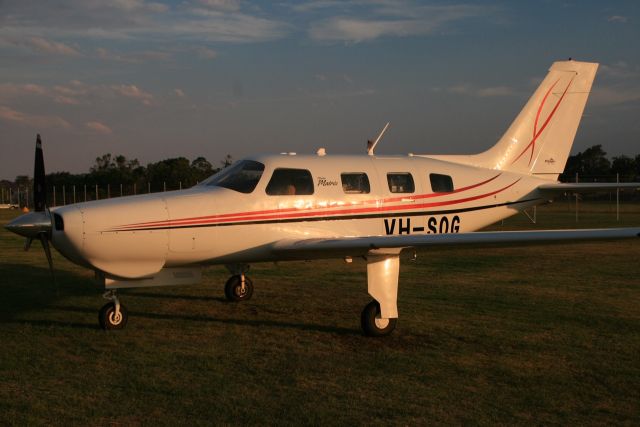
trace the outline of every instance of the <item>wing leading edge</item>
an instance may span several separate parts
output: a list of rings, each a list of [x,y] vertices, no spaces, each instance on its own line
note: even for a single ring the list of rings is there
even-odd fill
[[[568,241],[634,238],[640,237],[640,228],[610,228],[608,229],[581,229],[526,231],[480,232],[454,234],[428,235],[393,236],[377,236],[334,238],[322,238],[299,240],[282,240],[274,243],[273,250],[280,256],[291,259],[322,258],[330,258],[348,256],[363,256],[371,251],[375,251],[394,248],[412,248],[451,245],[502,244]]]

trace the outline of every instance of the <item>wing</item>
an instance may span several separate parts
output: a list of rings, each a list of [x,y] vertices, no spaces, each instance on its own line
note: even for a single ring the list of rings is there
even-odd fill
[[[544,192],[551,193],[578,192],[594,192],[621,189],[640,189],[640,182],[632,182],[630,183],[553,183],[540,185],[538,189]]]
[[[350,237],[323,238],[296,240],[282,240],[274,243],[272,250],[280,257],[287,259],[338,258],[349,256],[364,256],[371,250],[382,251],[389,249],[427,247],[434,247],[446,245],[502,244],[568,241],[609,239],[636,238],[640,237],[640,228],[611,228],[607,229],[544,230],[534,231],[476,232],[456,234],[426,235]]]

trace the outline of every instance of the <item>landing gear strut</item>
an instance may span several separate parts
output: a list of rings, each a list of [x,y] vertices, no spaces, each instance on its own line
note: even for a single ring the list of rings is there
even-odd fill
[[[397,322],[397,318],[382,318],[381,313],[380,304],[375,300],[367,304],[363,310],[361,316],[361,326],[363,331],[366,336],[375,337],[379,337],[388,335],[395,329]]]
[[[126,308],[120,303],[115,290],[110,290],[104,293],[102,297],[111,301],[102,307],[99,313],[99,322],[102,329],[107,330],[122,329],[127,325],[128,315]]]

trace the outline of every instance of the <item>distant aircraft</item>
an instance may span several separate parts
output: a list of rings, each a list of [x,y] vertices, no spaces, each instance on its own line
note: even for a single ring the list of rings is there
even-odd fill
[[[225,286],[225,296],[232,301],[245,301],[253,295],[253,283],[246,274],[251,262],[340,258],[350,261],[357,256],[366,260],[368,292],[374,300],[361,311],[361,327],[367,336],[382,336],[393,332],[398,318],[397,297],[401,250],[444,245],[639,237],[640,228],[505,232],[473,232],[550,199],[558,193],[640,187],[640,183],[620,184],[563,184],[556,181],[563,170],[599,64],[573,61],[555,62],[536,91],[496,146],[478,155],[435,155],[379,156],[373,152],[382,135],[368,145],[366,155],[328,155],[321,148],[316,155],[258,155],[241,160],[190,189],[73,204],[49,209],[46,203],[44,164],[40,136],[36,143],[34,179],[34,211],[16,218],[5,228],[27,238],[27,249],[34,239],[41,240],[53,273],[49,242],[70,261],[93,270],[106,291],[104,296],[111,301],[100,310],[99,319],[103,329],[121,329],[127,324],[127,312],[117,296],[116,289],[198,283],[203,265],[225,264],[232,274]]]

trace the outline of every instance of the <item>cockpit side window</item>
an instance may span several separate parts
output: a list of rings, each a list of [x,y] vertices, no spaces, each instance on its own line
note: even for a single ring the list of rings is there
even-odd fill
[[[342,186],[344,193],[349,194],[366,194],[370,193],[370,184],[366,173],[342,173],[341,178]]]
[[[431,173],[429,175],[432,191],[436,193],[446,193],[454,191],[454,187],[453,182],[451,176],[447,175]]]
[[[279,168],[274,170],[274,172],[266,188],[266,193],[269,195],[310,195],[314,193],[313,180],[310,171],[302,169]]]
[[[392,193],[412,193],[415,191],[415,187],[412,175],[407,172],[400,172],[396,173],[388,173],[387,178],[389,190]]]
[[[247,194],[253,192],[261,177],[265,167],[262,163],[250,160],[242,160],[226,168],[204,181],[201,185],[222,187]]]

